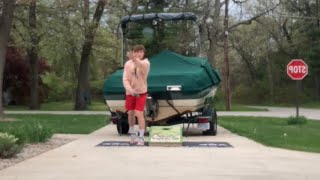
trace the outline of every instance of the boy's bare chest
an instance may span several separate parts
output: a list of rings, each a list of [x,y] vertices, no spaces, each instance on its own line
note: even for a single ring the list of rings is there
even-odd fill
[[[131,67],[130,65],[129,72],[130,73],[132,77],[138,78],[139,76],[139,68],[137,68],[133,63]]]

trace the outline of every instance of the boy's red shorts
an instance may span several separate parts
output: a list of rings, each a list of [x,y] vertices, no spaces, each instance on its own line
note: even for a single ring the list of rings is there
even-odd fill
[[[130,111],[131,110],[145,111],[144,110],[144,108],[146,103],[146,99],[147,93],[143,93],[138,96],[126,95],[126,99],[125,106],[126,110]]]

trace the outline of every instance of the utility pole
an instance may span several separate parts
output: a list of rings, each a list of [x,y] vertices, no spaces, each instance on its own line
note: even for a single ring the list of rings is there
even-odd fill
[[[229,48],[228,41],[228,30],[229,28],[228,23],[228,19],[229,15],[228,14],[229,0],[225,0],[225,10],[224,27],[224,60],[225,64],[224,73],[224,78],[225,84],[224,82],[225,91],[225,95],[226,111],[230,111],[230,78],[229,65],[228,48]]]

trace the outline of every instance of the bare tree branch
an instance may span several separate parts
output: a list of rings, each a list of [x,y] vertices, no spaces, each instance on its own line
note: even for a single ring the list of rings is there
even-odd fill
[[[249,0],[241,0],[243,1],[237,0],[233,0],[233,2],[237,4],[241,4],[247,2]]]
[[[304,4],[306,9],[306,13],[307,15],[311,15],[312,13],[311,8],[309,3],[311,2],[308,0],[304,0]]]
[[[220,7],[221,9],[223,5],[224,6],[226,2],[224,1],[222,2],[220,2]]]
[[[233,49],[234,49],[238,52],[248,69],[250,76],[252,82],[255,82],[256,78],[255,79],[257,72],[253,64],[251,63],[253,59],[255,59],[251,53],[246,51],[243,47],[244,46],[239,45],[240,44],[239,39],[235,39],[231,41]],[[237,43],[238,45],[236,45]]]
[[[274,32],[268,28],[265,29],[270,33],[271,37],[276,43],[278,45],[278,49],[287,56],[293,59],[293,58],[297,58],[293,54],[292,52],[288,51],[288,48],[284,47],[283,44],[282,39],[281,41],[282,36],[280,37]],[[279,25],[282,33],[284,34],[285,38],[288,42],[290,45],[292,42],[291,37],[286,28],[286,23],[288,19],[286,19],[285,22]],[[257,22],[264,26],[266,26],[263,21],[257,20]],[[287,32],[284,32],[285,31]]]
[[[243,21],[240,22],[230,26],[229,29],[230,30],[231,30],[237,27],[238,26],[243,25],[247,25],[253,23],[251,22],[266,14],[271,11],[272,11],[280,5],[280,3],[277,4],[273,7],[272,8],[265,10],[267,11],[262,12],[247,20]]]
[[[90,4],[89,6],[90,3],[89,0],[84,0],[83,3],[82,15],[83,15],[84,22],[87,23],[89,19],[90,14],[89,9]]]
[[[285,19],[283,23],[282,25],[281,23],[281,29],[285,37],[289,43],[292,43],[292,40],[291,35],[290,35],[288,30],[287,29],[287,25],[288,19]]]
[[[298,2],[294,1],[290,1],[290,5],[296,10],[300,13],[306,16],[307,15],[303,8],[299,7]]]

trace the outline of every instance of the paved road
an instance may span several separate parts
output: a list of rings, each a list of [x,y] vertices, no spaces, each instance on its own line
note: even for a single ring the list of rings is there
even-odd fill
[[[258,116],[263,117],[261,116],[268,117],[284,117],[295,116],[296,114],[296,110],[295,108],[291,108],[269,107],[265,107],[261,106],[258,108],[268,109],[268,111],[228,111],[230,112],[224,111],[218,111],[218,116]],[[106,111],[5,111],[6,114],[82,114],[86,115],[93,114],[110,115],[110,112]],[[320,110],[318,109],[312,109],[300,108],[300,115],[304,116],[309,119],[320,120]]]
[[[296,108],[292,108],[274,107],[255,106],[253,106],[257,108],[268,109],[268,111],[245,111],[237,112],[232,111],[230,112],[224,111],[220,111],[219,110],[218,115],[223,116],[248,116],[267,117],[283,117],[283,118],[292,116],[296,116]],[[299,108],[299,114],[300,116],[304,116],[309,119],[318,120],[320,120],[320,109],[315,109]]]
[[[186,180],[197,179],[217,179],[228,180],[232,179],[249,180],[267,180],[272,179],[287,180],[302,180],[300,179],[316,180],[320,179],[320,154],[294,151],[267,147],[246,138],[233,134],[226,130],[220,127],[218,135],[214,137],[210,136],[201,136],[194,128],[192,131],[192,136],[185,137],[183,141],[229,142],[234,148],[199,148],[165,147],[96,147],[97,144],[107,140],[128,140],[128,136],[117,136],[115,125],[111,124],[89,135],[56,149],[20,163],[16,165],[0,171],[0,180],[77,180],[136,179],[142,180],[175,179],[182,179]],[[294,108],[269,108],[270,112],[217,112],[221,116],[229,115],[258,116],[268,116],[287,117],[295,114]],[[106,112],[94,112],[90,111],[84,112],[39,112],[35,111],[29,112],[24,111],[22,112],[6,112],[7,114],[32,113],[75,114],[109,114]],[[308,118],[320,120],[320,110],[301,109],[301,114]]]
[[[113,141],[117,140],[126,141],[130,137],[117,135],[115,125],[111,124],[89,135],[56,149],[20,163],[16,165],[0,171],[0,180],[99,180],[114,179],[125,180],[129,179],[146,180],[170,179],[175,180],[179,179],[188,180],[200,179],[202,180],[211,179],[228,180],[232,179],[247,180],[268,180],[272,179],[279,180],[318,180],[320,177],[320,154],[285,150],[276,148],[265,147],[246,138],[233,134],[226,130],[220,127],[218,136],[201,136],[194,128],[192,131],[192,136],[185,137],[183,141],[229,142],[234,148],[196,148],[174,147],[96,147],[96,145],[104,141]]]

